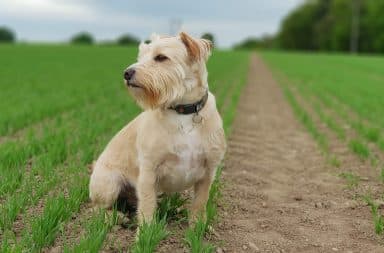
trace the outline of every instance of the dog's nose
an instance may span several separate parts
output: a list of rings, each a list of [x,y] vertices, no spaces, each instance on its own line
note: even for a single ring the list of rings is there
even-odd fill
[[[126,81],[130,81],[133,77],[135,73],[135,69],[131,68],[129,69],[127,69],[124,73],[124,78]]]

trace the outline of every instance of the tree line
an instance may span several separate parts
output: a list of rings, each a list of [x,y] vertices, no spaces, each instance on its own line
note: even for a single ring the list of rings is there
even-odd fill
[[[275,36],[268,36],[256,39],[250,38],[242,42],[235,46],[237,48],[277,48],[293,50],[307,50],[338,51],[354,51],[372,53],[384,53],[384,0],[306,0],[303,4],[299,6],[286,16],[281,23],[279,31]]]
[[[118,44],[119,45],[138,45],[140,41],[139,39],[132,35],[128,34],[123,34],[115,40],[107,41],[102,42],[101,44],[112,45]],[[69,42],[73,44],[89,44],[87,45],[95,44],[95,40],[92,34],[91,34],[87,32],[79,32],[70,38]],[[10,29],[6,27],[0,27],[0,42],[7,43],[12,43],[16,42],[16,36],[14,32]]]
[[[101,42],[101,44],[108,45],[138,45],[140,42],[140,40],[134,36],[130,34],[123,34],[115,40]],[[72,37],[69,42],[73,44],[86,44],[90,45],[95,43],[94,37],[88,32],[79,32]],[[7,43],[12,43],[16,42],[16,37],[14,32],[10,29],[6,27],[0,27],[0,42]],[[213,34],[209,33],[205,33],[200,37],[210,40],[214,44],[215,40]]]

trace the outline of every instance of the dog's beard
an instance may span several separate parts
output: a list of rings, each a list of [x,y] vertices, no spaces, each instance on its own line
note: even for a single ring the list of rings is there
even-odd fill
[[[135,82],[142,88],[132,88],[131,94],[134,96],[138,104],[144,109],[166,108],[171,105],[173,101],[180,99],[184,94],[186,90],[183,84],[184,74],[183,69],[176,69],[173,71],[167,70],[163,70],[159,69],[152,72],[148,70],[145,66],[138,66],[136,69],[136,75]]]

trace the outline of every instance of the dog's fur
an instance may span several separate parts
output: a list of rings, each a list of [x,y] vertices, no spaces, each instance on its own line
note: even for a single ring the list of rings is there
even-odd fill
[[[159,192],[175,192],[194,187],[194,197],[191,208],[191,215],[195,218],[199,215],[204,215],[205,206],[208,199],[210,186],[214,178],[216,169],[223,158],[226,147],[225,137],[222,125],[222,120],[217,110],[214,96],[209,93],[207,102],[199,114],[203,118],[201,123],[193,123],[194,114],[184,115],[168,108],[178,104],[189,104],[200,100],[208,90],[206,63],[211,53],[211,43],[207,40],[193,38],[185,33],[181,33],[177,36],[173,37],[152,36],[151,44],[140,43],[138,61],[128,68],[136,71],[132,82],[139,87],[127,85],[130,93],[144,110],[141,114],[126,126],[112,139],[94,165],[90,181],[90,198],[95,205],[108,208],[115,202],[124,185],[129,184],[135,188],[138,201],[138,222],[151,221],[156,207],[156,197]],[[155,59],[160,55],[164,56],[161,61]]]

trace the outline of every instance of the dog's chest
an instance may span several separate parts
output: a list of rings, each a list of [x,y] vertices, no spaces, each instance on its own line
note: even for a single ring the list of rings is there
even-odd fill
[[[172,137],[170,152],[166,154],[163,162],[159,168],[160,182],[160,186],[163,191],[170,192],[183,190],[192,186],[196,182],[204,176],[206,168],[205,167],[205,158],[202,138],[197,131],[192,131],[188,133],[178,134]]]

